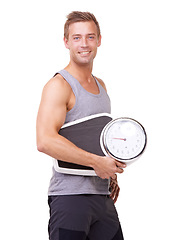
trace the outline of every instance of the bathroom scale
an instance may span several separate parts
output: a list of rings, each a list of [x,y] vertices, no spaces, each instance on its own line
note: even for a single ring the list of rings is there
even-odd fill
[[[128,165],[132,163],[136,160],[142,155],[145,150],[147,142],[147,137],[146,132],[143,126],[137,121],[135,119],[124,117],[113,119],[111,115],[106,113],[101,113],[82,118],[78,120],[64,124],[59,131],[60,135],[66,138],[80,148],[91,153],[96,154],[100,156],[105,156],[111,157],[118,161],[126,163]],[[94,169],[90,167],[62,161],[61,159],[54,159],[54,167],[56,171],[61,173],[68,174],[90,176],[96,176]]]

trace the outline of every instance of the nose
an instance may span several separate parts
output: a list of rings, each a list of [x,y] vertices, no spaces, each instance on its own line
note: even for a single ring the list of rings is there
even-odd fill
[[[81,46],[83,47],[87,47],[87,38],[86,37],[82,37]]]

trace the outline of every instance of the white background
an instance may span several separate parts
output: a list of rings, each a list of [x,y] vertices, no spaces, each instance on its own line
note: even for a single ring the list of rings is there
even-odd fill
[[[48,217],[47,192],[51,171],[52,163],[51,158],[36,151],[36,136],[35,132],[37,112],[43,86],[56,72],[65,67],[69,60],[69,55],[63,44],[63,27],[67,14],[74,10],[88,11],[93,12],[99,21],[102,32],[102,43],[95,61],[93,74],[103,79],[107,86],[108,91],[112,101],[112,113],[116,116],[126,116],[135,118],[143,124],[148,134],[148,147],[141,159],[126,169],[124,174],[119,176],[120,196],[116,205],[126,240],[171,240],[181,240],[180,228],[181,216],[180,172],[181,164],[180,147],[181,125],[180,102],[181,32],[181,8],[177,0],[157,0],[147,1],[143,0],[81,1],[39,0],[25,1],[19,0],[15,1],[9,0],[0,4],[0,21],[1,25],[0,52],[1,65],[0,76],[0,98],[1,122],[0,126],[1,148],[0,187],[1,194],[0,211],[1,225],[0,238],[4,240],[15,239],[21,240],[48,239],[47,230]]]

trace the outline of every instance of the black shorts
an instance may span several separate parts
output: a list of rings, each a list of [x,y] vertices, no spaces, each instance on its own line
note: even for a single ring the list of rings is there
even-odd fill
[[[49,196],[48,200],[50,208],[49,233],[49,239],[52,240],[123,240],[123,236],[117,213],[113,202],[108,196],[102,195],[93,195],[90,194],[86,195],[81,195],[59,196]]]

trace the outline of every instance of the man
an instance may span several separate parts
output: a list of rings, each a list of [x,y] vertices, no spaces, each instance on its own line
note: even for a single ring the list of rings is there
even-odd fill
[[[110,101],[106,91],[105,85],[101,79],[96,78],[92,75],[93,61],[97,53],[97,49],[101,44],[101,37],[99,25],[94,15],[88,12],[79,12],[75,11],[68,15],[64,28],[64,42],[66,47],[70,53],[70,62],[64,69],[56,74],[45,86],[43,91],[37,119],[37,146],[38,150],[56,159],[60,159],[63,161],[91,167],[95,170],[97,176],[82,176],[59,173],[53,167],[53,175],[50,182],[49,193],[50,218],[49,223],[49,232],[50,240],[84,240],[123,240],[122,231],[114,205],[119,193],[116,173],[122,173],[125,164],[118,162],[111,158],[90,153],[79,148],[58,133],[63,124],[88,116],[98,113],[110,113]],[[111,195],[108,189],[112,188]],[[108,184],[111,177],[111,185]]]

